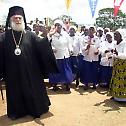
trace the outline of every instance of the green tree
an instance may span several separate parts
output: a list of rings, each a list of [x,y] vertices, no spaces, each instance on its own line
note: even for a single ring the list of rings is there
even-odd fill
[[[77,23],[74,21],[73,21],[71,16],[66,15],[62,15],[58,17],[53,20],[54,21],[57,19],[59,19],[63,21],[63,22],[67,21],[71,21],[70,22],[71,25],[75,25],[76,27]]]
[[[96,18],[96,26],[106,28],[104,27],[108,27],[112,30],[115,30],[119,28],[126,28],[126,14],[124,14],[120,9],[116,17],[114,17],[114,9],[112,8],[103,8],[105,9],[101,9],[98,14],[99,16],[100,17]]]
[[[63,15],[59,16],[59,18],[60,19],[65,22],[66,21],[71,21],[72,19],[70,16],[66,15]]]

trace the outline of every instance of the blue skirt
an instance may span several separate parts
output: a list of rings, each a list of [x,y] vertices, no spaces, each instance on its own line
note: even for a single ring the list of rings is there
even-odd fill
[[[97,84],[99,82],[98,77],[99,79],[98,75],[99,77],[99,61],[88,62],[88,61],[83,60],[82,68],[80,72],[80,79],[81,83],[86,84],[90,83]]]
[[[57,83],[65,84],[69,84],[73,81],[74,77],[72,73],[72,71],[70,65],[70,59],[68,58],[64,59],[66,58],[62,59],[57,59],[57,64],[59,71],[59,73],[57,74],[50,74],[49,77],[49,83],[52,84],[59,84]]]
[[[100,70],[99,74],[100,72],[99,76],[100,74],[99,80],[100,78],[100,83],[105,83],[109,84],[112,76],[112,67],[108,66],[100,66]]]
[[[78,57],[76,56],[72,56],[71,55],[70,60],[71,67],[73,74],[77,74],[79,71],[79,64]]]
[[[78,61],[79,65],[78,64],[79,68],[79,74],[82,68],[83,60],[84,56],[82,55],[78,55],[78,59],[79,63]]]

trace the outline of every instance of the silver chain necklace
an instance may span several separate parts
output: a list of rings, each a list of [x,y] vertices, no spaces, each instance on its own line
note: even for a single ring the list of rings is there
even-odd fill
[[[14,51],[15,55],[19,56],[21,53],[21,49],[19,48],[23,34],[23,30],[20,36],[20,38],[18,44],[17,43],[12,29],[12,34],[14,42],[16,46],[16,49]]]

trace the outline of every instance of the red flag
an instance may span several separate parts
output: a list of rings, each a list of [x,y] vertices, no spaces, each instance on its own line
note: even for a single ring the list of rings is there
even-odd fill
[[[124,0],[114,0],[114,16],[116,16],[117,15],[120,8]]]

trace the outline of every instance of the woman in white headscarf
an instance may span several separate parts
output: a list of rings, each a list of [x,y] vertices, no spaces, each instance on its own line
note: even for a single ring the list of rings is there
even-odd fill
[[[112,74],[113,58],[113,53],[115,42],[113,38],[113,33],[111,32],[107,32],[106,35],[106,41],[103,41],[100,45],[101,60],[100,61],[100,72],[99,76],[100,80],[100,86],[107,87],[109,87],[109,85],[111,78]]]
[[[116,39],[115,49],[113,51],[114,55],[113,70],[112,77],[110,85],[110,93],[114,99],[114,100],[119,101],[126,101],[126,45],[125,34],[126,36],[125,30],[121,29],[119,29],[115,31],[114,36],[115,41]]]
[[[67,33],[63,29],[63,22],[60,20],[56,20],[54,23],[54,27],[56,30],[55,34],[52,37],[51,45],[55,56],[57,61],[57,64],[59,69],[59,73],[55,74],[50,74],[49,79],[49,83],[53,85],[53,90],[56,91],[58,90],[57,84],[65,84],[66,88],[66,91],[70,91],[70,85],[72,82],[74,78],[73,77],[72,71],[70,65],[70,58],[69,60],[71,49],[72,51],[72,47],[69,41],[69,37]]]
[[[80,41],[81,41],[80,37],[76,34],[76,29],[77,31],[76,26],[70,26],[69,31],[69,41],[72,46],[72,49],[70,57],[71,68],[74,76],[76,78],[74,78],[76,81],[76,88],[79,84],[79,80],[80,70],[80,57],[79,52],[80,54],[81,46]]]

